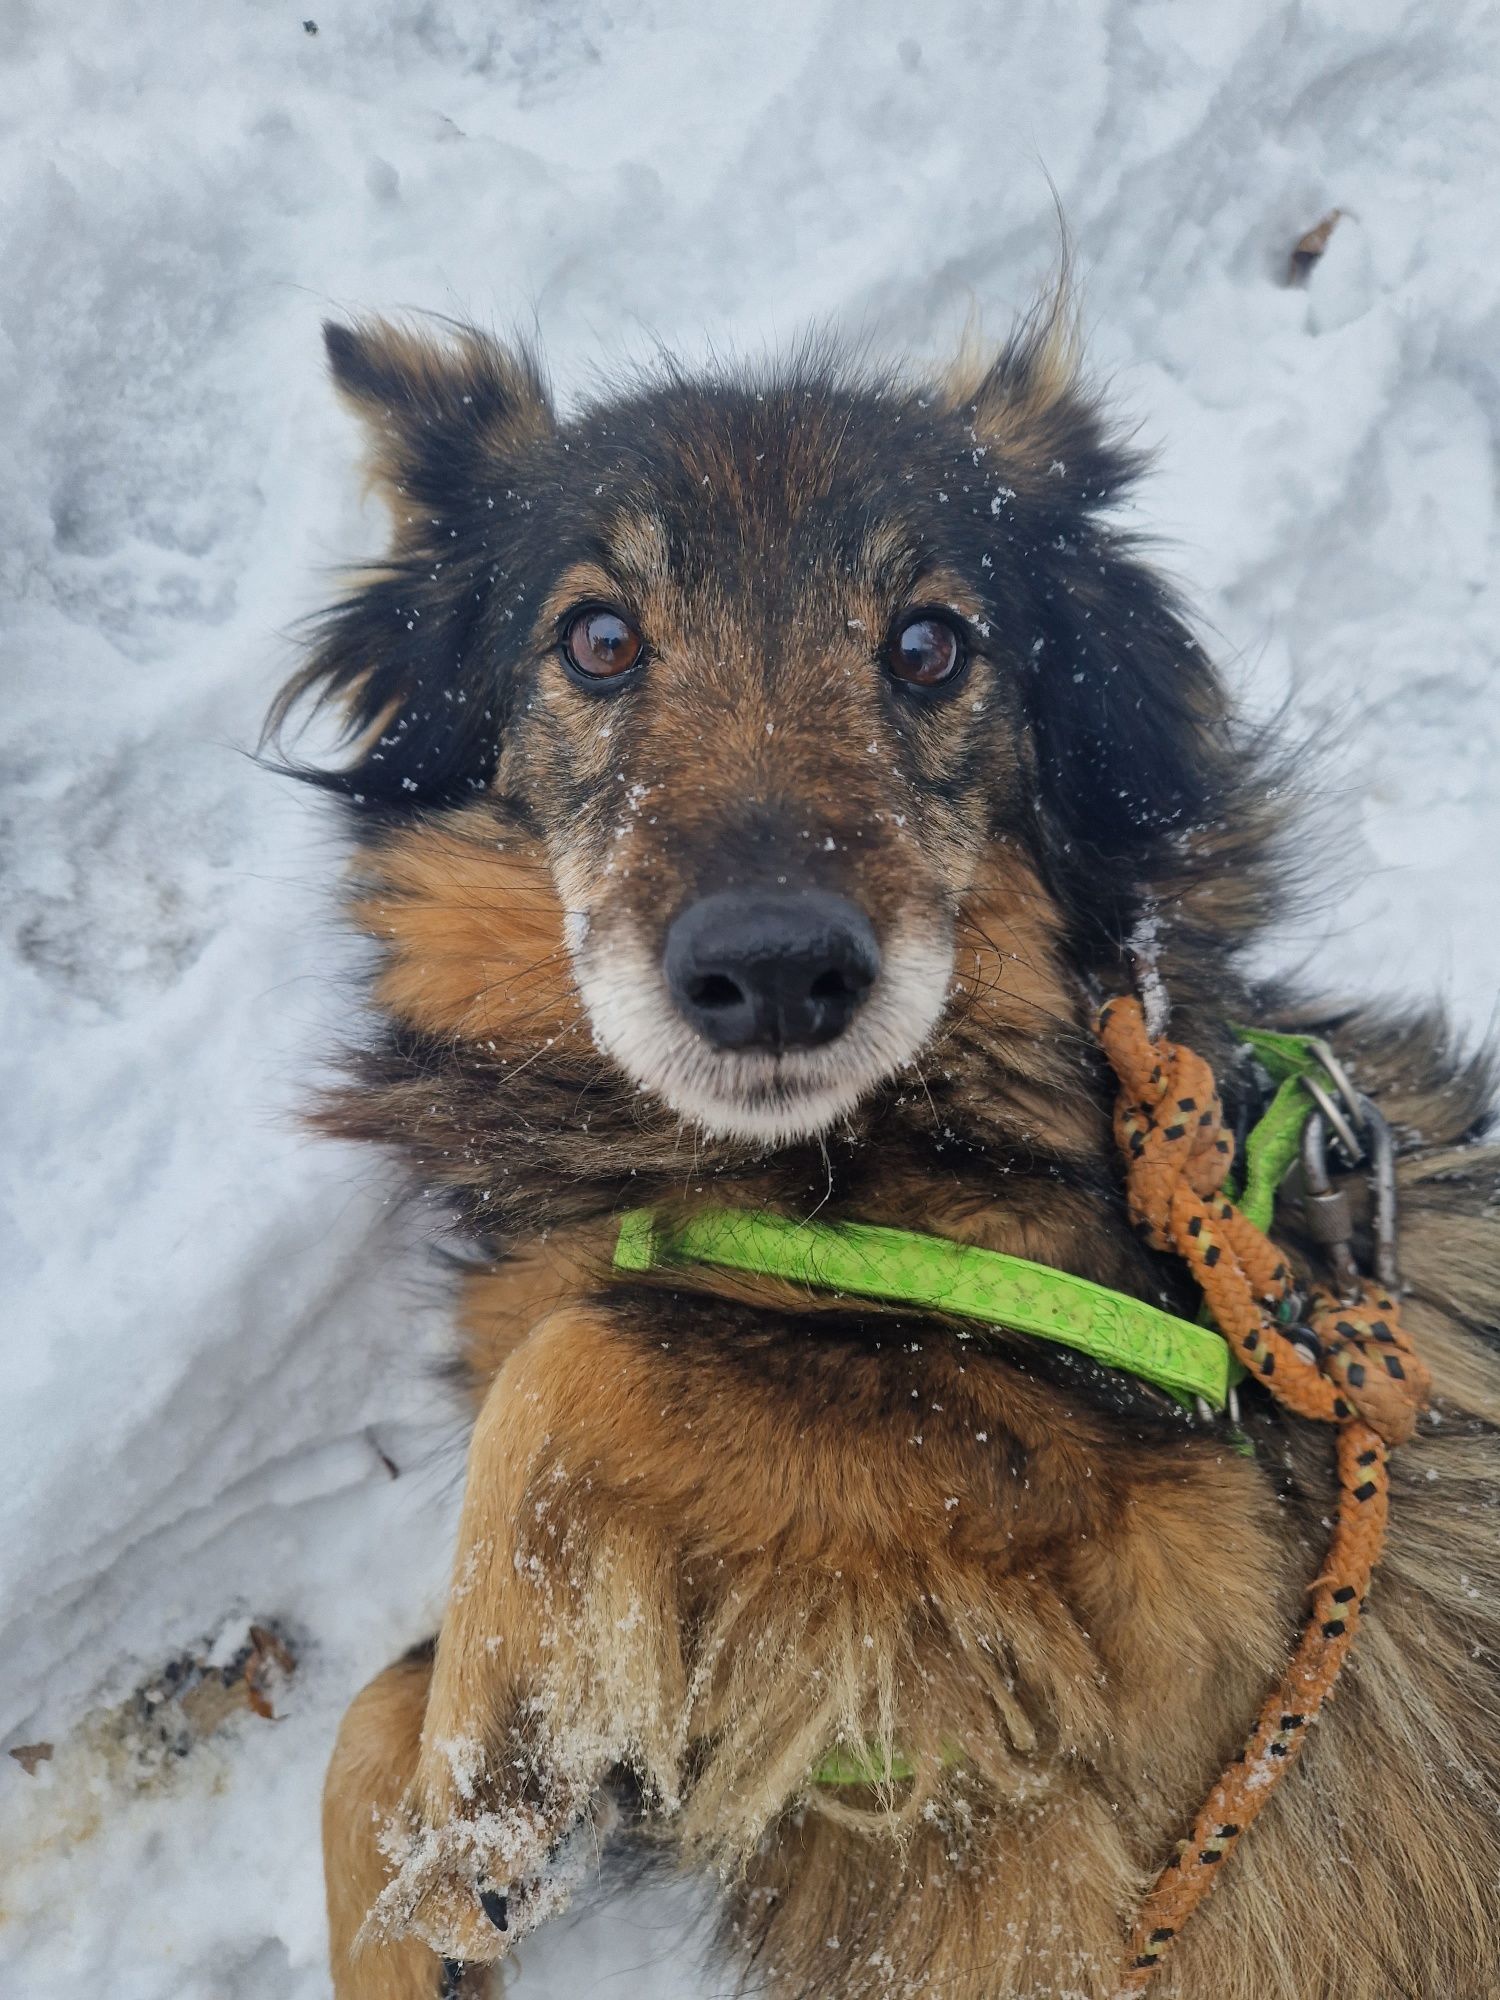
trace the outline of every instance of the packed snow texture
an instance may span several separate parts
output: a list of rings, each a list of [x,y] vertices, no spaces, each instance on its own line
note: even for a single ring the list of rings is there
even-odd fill
[[[326,1992],[316,1797],[338,1715],[359,1684],[436,1622],[461,1466],[461,1427],[431,1367],[443,1344],[443,1283],[378,1161],[305,1136],[296,1119],[317,1064],[347,1024],[361,957],[331,915],[340,837],[326,810],[248,760],[267,701],[294,658],[291,631],[383,533],[356,469],[357,438],[324,382],[317,323],[324,314],[417,307],[540,332],[564,397],[657,345],[757,353],[828,321],[884,350],[940,355],[972,313],[998,332],[1054,261],[1059,206],[1072,231],[1093,358],[1160,461],[1138,507],[1250,703],[1312,738],[1322,913],[1277,949],[1322,989],[1445,994],[1470,1033],[1486,1026],[1500,975],[1495,440],[1500,421],[1500,6],[1449,1],[1065,0],[899,6],[884,0],[208,0],[193,9],[8,0],[0,54],[8,127],[0,179],[0,591],[5,668],[0,822],[5,1172],[0,1744],[54,1744],[50,1763],[0,1758],[0,1991],[16,2000],[309,2000]],[[238,1645],[252,1616],[277,1618],[300,1655],[270,1722],[245,1711],[180,1760],[120,1751],[106,1712],[178,1652]],[[688,1940],[689,1892],[652,1890],[527,1945],[517,1993],[698,1995],[719,1989]],[[1305,286],[1285,282],[1292,244],[1332,208],[1343,215]]]

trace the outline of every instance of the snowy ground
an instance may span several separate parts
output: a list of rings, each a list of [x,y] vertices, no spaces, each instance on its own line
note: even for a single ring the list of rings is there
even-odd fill
[[[999,327],[1051,261],[1055,188],[1075,234],[1095,357],[1163,455],[1143,510],[1258,706],[1283,700],[1326,748],[1330,817],[1349,837],[1325,922],[1286,946],[1323,984],[1445,991],[1469,1028],[1488,1021],[1500,976],[1495,438],[1500,424],[1500,6],[1479,3],[1066,0],[896,6],[885,0],[207,0],[193,8],[4,0],[0,70],[9,136],[0,160],[1,924],[5,1334],[0,1361],[0,1745],[56,1745],[34,1772],[0,1757],[0,1991],[10,2000],[311,2000],[325,1992],[315,1796],[338,1713],[359,1683],[434,1622],[460,1461],[454,1416],[424,1370],[441,1337],[441,1295],[419,1252],[390,1241],[378,1164],[300,1135],[294,1110],[343,1010],[327,906],[338,846],[329,821],[241,756],[291,655],[287,628],[329,590],[329,566],[375,547],[381,524],[360,500],[350,428],[321,381],[317,322],[328,310],[412,306],[540,327],[563,392],[654,341],[760,347],[829,317],[888,346],[938,351],[974,306]],[[177,1652],[234,1646],[270,1615],[301,1655],[271,1723],[245,1711],[180,1761],[149,1758],[105,1713]],[[517,1991],[530,1996],[707,1994],[680,1942],[683,1903],[653,1895],[529,1948]],[[1335,205],[1346,213],[1306,290],[1282,283],[1294,239]]]

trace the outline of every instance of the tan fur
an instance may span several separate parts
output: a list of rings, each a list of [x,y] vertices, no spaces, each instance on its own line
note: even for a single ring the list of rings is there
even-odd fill
[[[562,914],[549,874],[527,842],[498,840],[491,821],[476,818],[397,835],[364,861],[351,905],[353,918],[385,947],[375,998],[391,1016],[432,1033],[479,1040],[499,1034],[537,1039],[587,1034],[563,939]]]
[[[659,588],[665,580],[668,570],[668,549],[666,532],[660,520],[650,513],[633,511],[624,514],[614,524],[610,539],[610,554],[613,562],[627,573],[641,577],[650,585]]]
[[[465,1272],[459,1294],[457,1317],[461,1354],[476,1403],[481,1403],[489,1387],[516,1347],[553,1312],[594,1292],[609,1270],[615,1231],[610,1228],[557,1232],[542,1242],[527,1245],[498,1264]]]
[[[931,1991],[1107,1994],[1121,1911],[1243,1728],[1283,1655],[1310,1557],[1256,1527],[1254,1470],[1232,1454],[1190,1452],[1142,1483],[1102,1428],[1058,1437],[1043,1393],[1028,1424],[1009,1389],[998,1406],[958,1370],[933,1385],[947,1408],[899,1418],[895,1435],[788,1435],[776,1395],[733,1395],[597,1317],[553,1312],[502,1369],[476,1428],[454,1581],[415,1794],[434,1826],[496,1805],[490,1791],[462,1800],[452,1774],[482,1744],[489,1771],[522,1770],[542,1803],[532,1843],[494,1856],[497,1879],[525,1875],[617,1762],[641,1771],[683,1848],[712,1857],[748,1895],[775,1882],[796,1906],[818,1904],[843,1936],[876,1936],[888,1913],[860,1894],[859,1851],[894,1842],[907,1878],[934,1890],[897,1918],[923,1926]],[[1235,1889],[1194,1926],[1169,1992],[1373,2000],[1389,1991],[1381,1965],[1429,1962],[1455,1895],[1485,1908],[1484,1873],[1453,1853],[1455,1832],[1483,1854],[1483,1802],[1465,1799],[1462,1634],[1467,1605],[1442,1610],[1432,1588],[1461,1546],[1484,1575],[1470,1509],[1488,1504],[1483,1447],[1440,1432],[1404,1456],[1392,1551],[1357,1665],[1297,1780],[1266,1816]],[[899,1745],[920,1762],[918,1781],[889,1800],[805,1790],[807,1769],[833,1740]],[[1036,1454],[998,1508],[972,1494],[971,1437],[989,1421]],[[1345,1894],[1351,1860],[1363,1949],[1304,1922],[1309,1873]],[[447,1905],[465,1900],[444,1881],[428,1892],[447,1943],[488,1958],[498,1941]],[[791,1809],[812,1814],[793,1879],[763,1837]],[[1425,1766],[1436,1756],[1454,1769],[1454,1795],[1434,1826]],[[1488,1975],[1454,1961],[1443,1993],[1480,1996]],[[877,1965],[840,1992],[892,1993]],[[944,1770],[944,1749],[958,1743],[964,1770]],[[962,1865],[947,1851],[962,1825]],[[983,1885],[1005,1881],[1003,1906]]]
[[[368,352],[388,379],[404,383],[412,409],[419,409],[424,399],[451,394],[456,380],[493,375],[499,363],[503,384],[511,393],[511,404],[502,426],[508,438],[542,434],[550,424],[550,414],[525,369],[484,337],[468,329],[455,329],[451,338],[438,338],[426,328],[390,321],[370,322],[364,331]],[[366,390],[345,390],[346,401],[361,418],[378,417],[367,433],[369,485],[386,501],[398,526],[410,515],[404,480],[409,454],[401,436],[401,424],[385,400]]]
[[[780,1393],[726,1395],[682,1362],[579,1312],[554,1313],[505,1364],[476,1426],[452,1598],[441,1641],[416,1788],[425,1820],[436,1826],[494,1806],[487,1794],[466,1802],[453,1778],[454,1745],[484,1747],[483,1769],[545,1772],[543,1839],[552,1839],[617,1762],[640,1770],[682,1842],[739,1878],[753,1873],[760,1838],[805,1791],[807,1770],[835,1740],[898,1745],[923,1765],[911,1794],[885,1812],[873,1798],[859,1821],[898,1840],[943,1791],[1021,1827],[1046,1802],[1070,1813],[1084,1800],[1079,1759],[1137,1787],[1149,1758],[1153,1785],[1173,1792],[1206,1780],[1223,1710],[1247,1705],[1275,1662],[1281,1632],[1265,1587],[1277,1557],[1234,1495],[1247,1478],[1233,1458],[1172,1468],[1196,1493],[1192,1508],[1133,1489],[1104,1435],[1062,1438],[1050,1431],[1050,1396],[1034,1395],[1030,1416],[948,1369],[945,1410],[898,1411],[872,1434],[787,1436]],[[1163,1579],[1192,1566],[1199,1508],[1226,1520],[1224,1559],[1128,1653],[1113,1658],[1095,1630],[1116,1597],[1160,1596]],[[996,1468],[1000,1509],[975,1503],[969,1439],[1002,1421],[1036,1460],[1025,1481]],[[1186,1684],[1174,1743],[1159,1740],[1159,1685],[1166,1677]],[[1063,1588],[1033,1571],[1042,1550],[1073,1547]],[[1133,1880],[1130,1850],[1115,1834],[1110,1869],[1118,1888]],[[943,1777],[944,1747],[961,1745],[968,1767],[955,1789]],[[497,1880],[522,1875],[538,1853],[498,1854]],[[1147,1845],[1165,1833],[1160,1805],[1145,1813]],[[812,1809],[838,1811],[838,1801],[814,1792]],[[1105,1676],[1122,1683],[1106,1705]]]
[[[337,2000],[435,2000],[437,1985],[433,1955],[416,1939],[367,1938],[364,1933],[368,1913],[390,1877],[391,1866],[380,1846],[381,1831],[396,1816],[416,1761],[430,1678],[430,1660],[422,1657],[396,1662],[360,1693],[343,1720],[325,1784],[323,1818],[331,1968]]]
[[[1244,1727],[1285,1652],[1318,1543],[1257,1532],[1254,1471],[1231,1454],[1195,1448],[1144,1476],[1101,1426],[1055,1425],[1056,1395],[928,1359],[922,1411],[900,1410],[896,1434],[788,1429],[780,1394],[700,1376],[688,1361],[569,1303],[597,1284],[605,1243],[539,1248],[469,1282],[464,1318],[476,1359],[496,1371],[474,1435],[463,1528],[414,1795],[434,1826],[496,1803],[455,1793],[453,1745],[484,1746],[481,1768],[525,1770],[524,1792],[541,1803],[531,1848],[494,1858],[499,1880],[525,1874],[619,1763],[639,1771],[683,1851],[711,1857],[745,1897],[775,1887],[787,1926],[870,1940],[869,1969],[839,1991],[885,1995],[889,1923],[920,1929],[926,1992],[1107,1994],[1122,1913]],[[1440,1597],[1494,1576],[1487,1442],[1464,1434],[1459,1408],[1500,1409],[1500,1370],[1432,1304],[1436,1289],[1483,1308],[1493,1275],[1420,1200],[1473,1153],[1405,1165],[1413,1321],[1452,1414],[1399,1458],[1393,1546],[1353,1672],[1296,1781],[1265,1818],[1234,1888],[1197,1922],[1163,1991],[1259,2000],[1377,2000],[1388,1963],[1447,1963],[1453,1997],[1489,1993],[1473,1966],[1443,1958],[1444,1912],[1466,1897],[1461,1936],[1485,1905],[1483,1804],[1458,1783],[1435,1825],[1425,1770],[1437,1756],[1462,1773],[1470,1662],[1450,1656],[1477,1601]],[[1040,1064],[1056,1037],[1028,1038],[1038,1010],[1065,1028],[1077,1007],[1051,963],[1045,900],[1013,873],[973,905],[958,979],[997,1040],[1010,1021]],[[920,1775],[888,1796],[806,1789],[806,1771],[834,1741],[900,1746]],[[1302,1920],[1310,1867],[1342,1892],[1347,1864],[1323,1857],[1331,1823],[1359,1881],[1361,1951]],[[446,1881],[426,1890],[432,1934],[485,1958],[497,1942]],[[990,1424],[1029,1454],[1025,1475],[975,1496],[972,1438]],[[914,1892],[893,1910],[859,1891],[868,1843],[892,1843]],[[1067,1261],[1057,1240],[1024,1243],[954,1212],[943,1227]],[[858,1406],[848,1355],[829,1358],[830,1390]],[[384,1880],[368,1854],[347,1887],[355,1902]],[[794,1870],[773,1831],[789,1812],[800,1821]],[[455,987],[440,1018],[460,1028],[474,999]],[[361,1769],[346,1765],[340,1786],[360,1797]],[[816,1382],[802,1379],[798,1404],[817,1408]],[[1297,1440],[1304,1458],[1327,1451],[1317,1435]],[[407,1767],[392,1715],[391,1767]],[[1392,1093],[1396,1116],[1420,1109]]]
[[[1005,343],[985,342],[976,323],[967,326],[958,351],[941,375],[939,386],[945,401],[955,409],[973,409],[977,427],[988,441],[1001,448],[1022,448],[1034,463],[1044,449],[1053,415],[1066,406],[1078,385],[1082,358],[1076,306],[1064,276],[1031,313],[1019,336],[1013,332]],[[1015,357],[1024,352],[1025,368],[1014,367]]]
[[[435,1828],[505,1811],[491,1775],[465,1800],[454,1771],[517,1772],[523,1839],[487,1852],[496,1880],[524,1879],[621,1764],[643,1778],[664,1836],[717,1866],[749,1905],[774,1888],[779,1912],[761,1969],[798,1993],[804,1933],[867,1941],[840,1994],[1109,1994],[1123,1914],[1243,1731],[1288,1649],[1321,1534],[1261,1521],[1255,1468],[1216,1445],[1143,1460],[1051,1390],[929,1350],[917,1402],[877,1419],[876,1364],[834,1345],[803,1360],[794,1413],[777,1381],[704,1375],[680,1348],[620,1327],[590,1300],[608,1270],[608,1230],[566,1234],[466,1280],[462,1325],[477,1381],[489,1381],[471,1448],[463,1527],[412,1797]],[[1452,2000],[1489,1996],[1488,1976],[1445,1943],[1495,1919],[1485,1788],[1465,1790],[1477,1684],[1470,1632],[1495,1629],[1492,1450],[1460,1413],[1500,1413],[1500,1370],[1443,1309],[1494,1310],[1489,1227],[1441,1205],[1452,1174],[1475,1171],[1472,1149],[1403,1163],[1410,1320],[1437,1375],[1445,1415],[1398,1458],[1392,1546],[1349,1679],[1296,1777],[1256,1829],[1233,1884],[1194,1924],[1162,1993],[1244,2000],[1388,2000],[1387,1965],[1442,1966]],[[431,831],[386,843],[360,916],[390,949],[381,991],[393,1012],[460,1036],[530,1027],[505,963],[556,947],[556,899],[503,850]],[[1070,1097],[1063,1049],[1082,1034],[1082,1004],[1058,962],[1049,900],[1014,857],[983,872],[961,922],[954,1018],[1019,1069],[1013,1085],[1080,1155],[1105,1145],[1103,1105]],[[368,1690],[330,1787],[331,1866],[344,1936],[389,1869],[350,1816],[367,1819],[372,1769],[387,1766],[376,1808],[392,1812],[410,1768],[410,1709]],[[906,1222],[918,1198],[927,1227],[1066,1265],[1079,1261],[1092,1209],[1055,1199],[1040,1213],[903,1187],[870,1218]],[[478,1961],[500,1942],[472,1907],[473,1843],[416,1884],[420,1931]],[[919,1776],[887,1794],[808,1787],[807,1771],[837,1742],[900,1748]],[[370,2000],[407,1993],[414,1945],[382,1940],[338,1991]],[[1360,1059],[1394,1117],[1443,1131],[1443,1106],[1406,1097],[1375,1048]],[[703,1289],[807,1310],[793,1288],[726,1274]],[[995,1466],[977,1489],[973,1439],[984,1431],[1019,1447],[1025,1472]],[[921,1985],[891,1981],[892,1928],[920,1939]],[[579,1026],[561,971],[536,1005],[560,1031]],[[909,1887],[894,1904],[864,1858],[884,1851]],[[1358,1882],[1356,1936],[1329,1928],[1351,1879]],[[1294,1440],[1317,1479],[1329,1441],[1314,1433]],[[1435,1760],[1456,1775],[1437,1814],[1428,1777]],[[1305,1922],[1310,1876],[1328,1887],[1318,1922]],[[802,1420],[822,1407],[847,1413],[832,1429]]]
[[[497,1880],[525,1875],[617,1762],[641,1771],[681,1846],[715,1859],[748,1897],[775,1885],[795,1930],[812,1908],[834,1936],[871,1941],[870,1965],[839,1992],[1109,1993],[1121,1914],[1243,1728],[1283,1656],[1312,1557],[1256,1528],[1253,1470],[1232,1454],[1193,1452],[1140,1485],[1104,1433],[1058,1438],[1043,1395],[1025,1429],[1012,1394],[992,1416],[1038,1454],[1001,1513],[947,1491],[972,1492],[971,1439],[991,1406],[952,1376],[947,1412],[899,1420],[906,1451],[893,1461],[891,1437],[788,1435],[777,1399],[727,1395],[598,1318],[554,1311],[504,1366],[476,1429],[454,1582],[415,1791],[431,1825],[496,1806],[490,1791],[462,1800],[452,1773],[481,1744],[491,1772],[520,1770],[541,1804],[530,1844],[493,1855]],[[1198,1920],[1163,1991],[1246,2000],[1386,2000],[1388,1964],[1443,1965],[1452,1997],[1489,1995],[1488,1973],[1443,1948],[1493,1917],[1484,1801],[1466,1795],[1465,1628],[1477,1614],[1433,1593],[1459,1557],[1487,1577],[1484,1509],[1493,1505],[1482,1444],[1439,1433],[1404,1455],[1392,1549],[1356,1666],[1297,1777],[1267,1815],[1234,1888]],[[919,1760],[918,1780],[891,1797],[806,1791],[806,1770],[834,1740],[898,1745]],[[477,1959],[496,1949],[462,1886],[439,1880],[417,1920]],[[891,1919],[922,1929],[926,1984],[890,1986],[878,1939]],[[862,1893],[870,1843],[893,1846],[917,1900]],[[808,1813],[794,1853],[763,1838],[788,1812]],[[1435,1816],[1427,1771],[1435,1758],[1452,1771],[1452,1793]],[[1355,1935],[1330,1937],[1327,1916],[1349,1898]],[[1305,1921],[1309,1894],[1324,1881],[1330,1901],[1319,1923]],[[377,1882],[367,1858],[347,1887],[354,1902]],[[339,1782],[364,1804],[368,1774],[349,1768]],[[945,1771],[944,1750],[957,1742],[965,1768]]]

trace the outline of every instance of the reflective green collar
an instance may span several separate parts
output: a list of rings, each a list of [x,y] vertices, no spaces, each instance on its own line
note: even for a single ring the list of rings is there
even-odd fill
[[[800,1221],[745,1209],[712,1208],[673,1218],[638,1209],[623,1216],[613,1261],[618,1270],[644,1272],[706,1265],[769,1276],[840,1295],[905,1304],[1056,1342],[1159,1387],[1183,1401],[1199,1397],[1221,1411],[1242,1371],[1213,1327],[1171,1315],[1142,1300],[1029,1260],[911,1231],[863,1224]],[[1310,1037],[1263,1030],[1235,1030],[1279,1087],[1244,1148],[1245,1183],[1239,1202],[1260,1229],[1268,1226],[1276,1189],[1296,1155],[1301,1130],[1314,1106],[1301,1078],[1324,1073]]]
[[[803,1222],[743,1209],[708,1209],[670,1220],[649,1210],[632,1211],[622,1219],[614,1260],[617,1269],[642,1272],[703,1264],[770,1276],[838,1294],[902,1303],[1057,1342],[1182,1397],[1204,1397],[1215,1409],[1225,1407],[1230,1377],[1228,1346],[1216,1332],[1082,1278],[1029,1260],[911,1231],[853,1223]]]

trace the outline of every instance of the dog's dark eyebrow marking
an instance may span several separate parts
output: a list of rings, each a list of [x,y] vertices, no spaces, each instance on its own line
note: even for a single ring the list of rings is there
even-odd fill
[[[584,560],[569,564],[552,582],[537,611],[537,626],[544,630],[552,626],[578,603],[591,599],[610,600],[621,594],[619,582],[611,570],[594,561]]]
[[[906,583],[905,594],[908,602],[945,609],[976,627],[981,627],[986,619],[983,604],[966,578],[949,563],[934,556],[918,564]]]
[[[909,536],[899,520],[884,517],[871,520],[866,528],[859,548],[858,563],[861,570],[877,588],[899,595],[910,591],[920,579],[925,561],[931,563],[919,543]]]
[[[984,605],[967,578],[937,551],[919,546],[905,536],[899,522],[884,521],[871,524],[866,530],[861,559],[866,579],[875,591],[890,598],[894,606],[928,604],[950,610],[973,626],[982,626],[985,616]]]
[[[669,571],[670,549],[667,530],[659,515],[650,509],[640,508],[617,514],[603,537],[608,562],[643,585],[656,585],[665,581]]]

